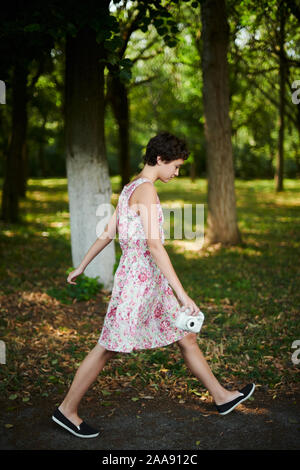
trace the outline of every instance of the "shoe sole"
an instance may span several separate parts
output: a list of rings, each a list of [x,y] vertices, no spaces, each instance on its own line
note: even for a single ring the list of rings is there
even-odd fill
[[[56,423],[62,427],[67,430],[74,435],[78,437],[85,438],[91,438],[99,436],[100,433],[98,433],[90,435],[84,435],[77,433],[58,420],[58,419],[53,416],[52,415],[52,420]]]
[[[236,404],[232,406],[229,410],[226,411],[218,414],[222,415],[225,415],[232,411],[234,408],[249,398],[253,393],[255,389],[255,384],[253,384],[253,388],[252,389],[248,394],[248,395],[241,400]]]

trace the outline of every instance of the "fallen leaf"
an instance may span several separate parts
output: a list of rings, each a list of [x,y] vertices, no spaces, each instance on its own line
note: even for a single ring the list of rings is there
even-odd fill
[[[16,399],[18,395],[17,394],[13,394],[9,396],[10,401],[11,400],[15,400]]]

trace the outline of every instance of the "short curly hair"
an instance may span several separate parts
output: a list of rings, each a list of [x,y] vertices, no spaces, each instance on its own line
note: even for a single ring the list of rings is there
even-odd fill
[[[187,147],[186,141],[177,137],[166,131],[162,131],[152,138],[149,141],[146,148],[146,152],[143,158],[144,163],[154,167],[157,163],[157,156],[161,156],[161,157],[164,162],[168,162],[182,158],[181,159],[185,160],[188,158],[189,154]]]

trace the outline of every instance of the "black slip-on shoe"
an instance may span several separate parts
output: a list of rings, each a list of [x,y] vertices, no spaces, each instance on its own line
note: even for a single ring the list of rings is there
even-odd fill
[[[95,429],[90,426],[84,421],[79,425],[77,426],[74,424],[62,414],[58,408],[57,407],[52,416],[52,420],[73,434],[78,437],[85,438],[90,438],[97,437],[100,433],[99,431]]]
[[[215,405],[220,415],[225,415],[232,411],[234,408],[247,399],[251,396],[254,391],[255,387],[255,383],[252,383],[248,384],[240,390],[238,390],[242,395],[229,402],[225,403],[221,405]]]

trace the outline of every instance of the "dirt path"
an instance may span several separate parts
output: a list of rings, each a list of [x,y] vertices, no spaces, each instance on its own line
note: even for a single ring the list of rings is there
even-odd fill
[[[109,409],[101,405],[100,401],[96,399],[83,404],[81,408],[81,416],[88,422],[101,430],[100,437],[93,439],[80,439],[60,428],[50,419],[54,404],[42,400],[34,406],[25,406],[15,410],[1,413],[0,424],[0,449],[14,450],[18,449],[45,450],[74,449],[121,450],[179,450],[183,449],[188,450],[240,449],[259,450],[264,449],[293,450],[300,449],[300,397],[296,395],[274,400],[267,399],[262,392],[256,391],[253,401],[248,400],[226,416],[218,415],[211,402],[192,401],[181,403],[162,397],[132,401],[130,396],[112,399],[113,403]]]

